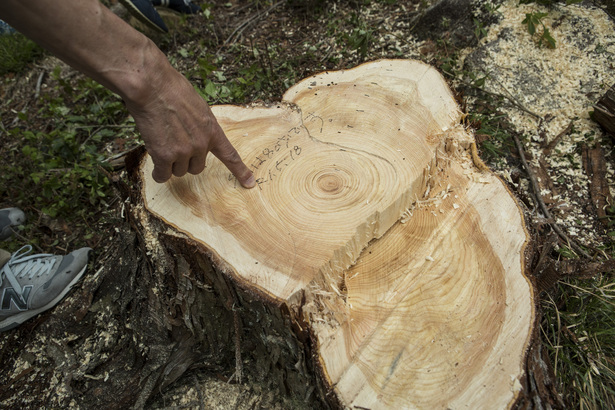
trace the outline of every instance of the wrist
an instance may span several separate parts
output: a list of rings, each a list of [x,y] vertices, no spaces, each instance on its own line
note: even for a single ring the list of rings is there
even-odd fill
[[[165,55],[160,51],[152,41],[146,38],[146,45],[135,50],[134,56],[132,61],[126,61],[126,69],[120,72],[116,72],[112,80],[114,91],[120,95],[128,106],[136,108],[143,107],[153,100],[153,95],[166,85],[169,79],[168,72],[173,69]]]

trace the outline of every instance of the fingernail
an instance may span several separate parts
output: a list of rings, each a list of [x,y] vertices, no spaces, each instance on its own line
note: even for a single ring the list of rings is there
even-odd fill
[[[245,182],[243,185],[246,188],[252,188],[256,185],[256,181],[254,175],[252,174]]]

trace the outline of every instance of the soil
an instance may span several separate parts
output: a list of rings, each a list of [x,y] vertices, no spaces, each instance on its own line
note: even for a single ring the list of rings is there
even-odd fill
[[[350,68],[366,61],[384,58],[410,58],[423,60],[443,71],[456,55],[467,55],[481,48],[471,16],[483,15],[485,23],[497,24],[501,19],[487,14],[485,5],[450,1],[456,8],[430,10],[425,2],[412,2],[343,0],[330,2],[316,0],[300,1],[210,0],[209,13],[186,17],[160,10],[171,29],[170,35],[161,36],[139,26],[116,1],[107,2],[112,9],[150,36],[169,57],[173,64],[198,87],[206,87],[201,71],[203,59],[212,62],[227,80],[247,78],[246,69],[252,67],[260,74],[249,80],[254,82],[252,89],[225,102],[247,104],[255,101],[276,102],[290,85],[317,72]],[[27,235],[38,235],[38,247],[45,252],[61,254],[84,245],[96,249],[91,276],[52,312],[67,316],[83,302],[93,306],[92,297],[108,269],[96,263],[114,263],[111,253],[121,235],[114,233],[131,231],[129,220],[124,217],[124,197],[120,189],[106,203],[106,209],[96,209],[96,235],[84,237],[92,228],[66,219],[51,218],[38,209],[20,203],[33,222]],[[608,228],[599,217],[591,195],[588,170],[580,166],[579,175],[571,175],[553,162],[541,164],[532,143],[543,149],[558,136],[552,130],[545,145],[541,140],[523,140],[541,184],[540,189],[547,198],[548,180],[554,181],[546,202],[556,221],[573,241],[578,242],[593,260],[603,258],[605,247],[612,246]],[[51,328],[54,323],[50,312],[25,324],[18,330],[0,337],[0,363],[10,367],[8,379],[2,379],[6,387],[0,388],[0,399],[10,397],[9,389],[22,386],[36,374],[34,393],[46,399],[37,402],[61,406],[75,402],[50,397],[54,394],[67,398],[72,394],[65,371],[75,364],[54,355],[51,348],[45,348],[46,360],[34,359],[43,350],[34,350],[35,343],[72,343],[54,339],[60,332]],[[158,394],[149,404],[150,408],[296,408],[301,404],[291,403],[260,382],[228,383],[232,365],[227,368],[191,368],[177,382]],[[47,56],[22,73],[6,75],[0,85],[2,121],[0,154],[19,147],[22,142],[13,140],[7,130],[24,125],[17,115],[21,112],[36,113],[43,103],[37,95],[58,93],[57,80],[48,74],[60,66],[59,77],[69,82],[78,81],[82,76],[52,56]],[[509,182],[511,189],[527,207],[538,250],[550,234],[553,221],[541,214],[518,151],[510,145],[500,158],[484,157],[485,161]],[[467,80],[448,76],[461,104],[470,112],[486,112],[495,108]],[[591,130],[595,140],[601,141],[606,171],[599,179],[612,190],[615,158],[610,138],[595,123]],[[131,147],[132,138],[118,144],[117,138],[105,148],[109,157],[122,154]],[[49,128],[49,120],[31,115],[27,126],[33,130]],[[500,126],[518,135],[528,131],[513,121],[502,120]],[[121,163],[110,176],[120,188],[127,182]],[[580,264],[574,274],[587,278],[597,273],[594,264],[590,272]],[[9,188],[0,196],[0,207],[12,206]],[[538,288],[547,291],[561,276],[556,275]],[[576,194],[563,197],[570,180]],[[585,92],[597,101],[601,95],[594,88]],[[524,107],[530,110],[539,109],[526,100]],[[482,124],[469,121],[467,125],[478,129]],[[447,19],[433,22],[434,13]],[[422,21],[426,29],[421,31],[416,24]],[[581,164],[581,152],[573,152]],[[523,47],[538,47],[530,41]],[[92,326],[107,326],[93,320]],[[562,148],[563,156],[571,154]]]

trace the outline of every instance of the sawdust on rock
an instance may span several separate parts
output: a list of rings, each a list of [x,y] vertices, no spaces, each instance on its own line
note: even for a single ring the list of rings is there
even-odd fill
[[[607,158],[612,157],[612,145],[599,125],[589,117],[597,101],[615,81],[615,24],[601,8],[581,4],[567,5],[558,2],[549,8],[535,4],[520,4],[516,1],[508,0],[496,7],[500,22],[490,27],[479,47],[464,52],[466,68],[487,76],[484,87],[489,92],[503,96],[512,104],[503,104],[499,109],[518,133],[527,137],[524,148],[531,158],[531,165],[536,169],[540,168],[539,160],[542,156],[548,167],[548,172],[557,191],[542,194],[553,194],[552,215],[570,237],[587,246],[601,246],[605,236],[595,218],[587,209],[589,194],[589,178],[583,171],[580,145],[600,141],[605,149]],[[531,36],[522,21],[528,13],[547,12],[543,21],[556,41],[555,49],[538,44],[538,36]],[[498,174],[514,184],[510,177],[511,164],[503,158],[500,162],[492,164]],[[552,141],[572,123],[572,129],[562,137],[549,155],[545,156],[542,152],[545,143]],[[612,161],[608,161],[608,184],[613,191],[614,172]],[[520,180],[518,189],[531,197],[527,180]],[[469,112],[476,100],[469,99]]]

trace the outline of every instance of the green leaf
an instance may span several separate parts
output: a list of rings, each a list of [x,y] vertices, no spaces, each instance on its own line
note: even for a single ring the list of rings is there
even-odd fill
[[[535,32],[535,25],[534,23],[532,14],[529,14],[529,13],[524,16],[526,16],[522,23],[523,24],[527,25],[528,29],[528,32],[533,36]]]
[[[546,42],[547,43],[547,47],[552,49],[556,48],[556,42],[551,35],[548,29],[545,26],[544,31],[542,37]]]
[[[32,180],[35,184],[39,184],[41,179],[43,175],[43,173],[39,172],[34,173],[30,174],[30,176]]]
[[[85,117],[81,115],[70,115],[65,119],[69,122],[76,123],[81,123],[85,122]]]
[[[205,87],[205,94],[209,96],[215,98],[217,97],[217,88],[215,84],[213,82],[209,81],[208,81]]]
[[[216,66],[214,65],[208,60],[204,58],[199,58],[197,61],[199,67],[204,80],[208,75],[209,75],[216,70]]]
[[[474,81],[474,85],[477,87],[482,87],[485,83],[486,77],[482,77]]]

